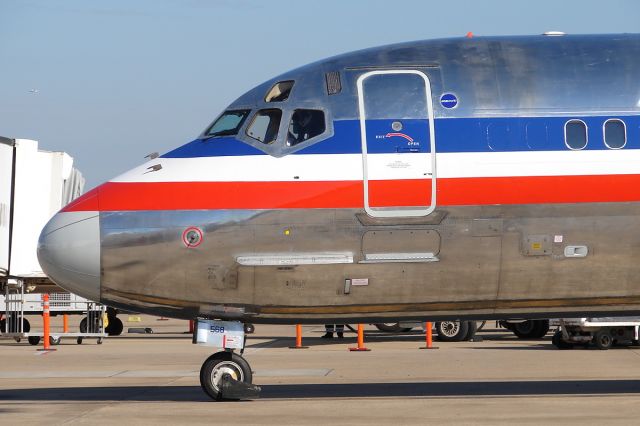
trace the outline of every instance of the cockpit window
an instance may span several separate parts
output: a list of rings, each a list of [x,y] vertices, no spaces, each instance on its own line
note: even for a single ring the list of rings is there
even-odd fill
[[[282,115],[282,111],[279,109],[264,109],[257,112],[248,128],[246,132],[248,136],[265,144],[269,144],[275,141],[277,137]]]
[[[277,82],[270,90],[267,94],[265,98],[265,102],[282,102],[287,100],[294,84],[293,80]]]
[[[288,130],[287,143],[288,146],[293,146],[324,133],[326,128],[324,112],[320,110],[296,109],[292,115]]]
[[[224,113],[209,127],[205,133],[205,137],[212,137],[236,135],[246,119],[250,111],[251,110],[231,110]]]

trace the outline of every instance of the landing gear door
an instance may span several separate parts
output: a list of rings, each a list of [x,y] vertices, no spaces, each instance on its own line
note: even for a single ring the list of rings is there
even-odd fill
[[[414,217],[427,216],[436,209],[436,158],[434,121],[430,82],[426,74],[417,70],[375,70],[361,75],[357,81],[362,151],[365,211],[372,217]]]

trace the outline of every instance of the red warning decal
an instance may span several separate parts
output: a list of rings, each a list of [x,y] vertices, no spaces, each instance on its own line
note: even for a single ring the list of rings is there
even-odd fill
[[[182,236],[182,240],[184,244],[187,248],[194,248],[198,246],[202,243],[203,239],[203,233],[201,229],[197,227],[189,227],[183,232]]]

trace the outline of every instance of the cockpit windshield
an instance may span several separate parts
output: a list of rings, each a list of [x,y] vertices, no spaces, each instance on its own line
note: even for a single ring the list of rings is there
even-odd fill
[[[205,138],[236,135],[249,114],[250,110],[229,110],[224,113],[208,128],[204,134]]]

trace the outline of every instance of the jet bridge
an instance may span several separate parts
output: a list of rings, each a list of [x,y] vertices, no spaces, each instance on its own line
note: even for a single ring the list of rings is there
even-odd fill
[[[51,314],[69,313],[93,316],[95,311],[105,311],[103,306],[63,291],[43,273],[37,258],[36,250],[40,231],[52,216],[64,206],[82,194],[85,182],[83,176],[73,165],[73,159],[68,153],[39,150],[37,141],[0,137],[0,330],[5,337],[21,338],[30,336],[30,323],[23,317],[28,314],[40,315],[42,311],[41,293],[52,293]],[[105,332],[94,327],[97,321],[86,319],[84,334],[86,338],[87,329],[101,335]]]
[[[37,258],[36,250],[40,231],[52,216],[64,206],[82,194],[85,182],[81,173],[73,167],[73,159],[68,153],[39,150],[37,141],[24,139],[12,139],[0,136],[0,287],[4,286],[11,277],[20,278],[25,284],[27,293],[60,290],[43,273]]]

